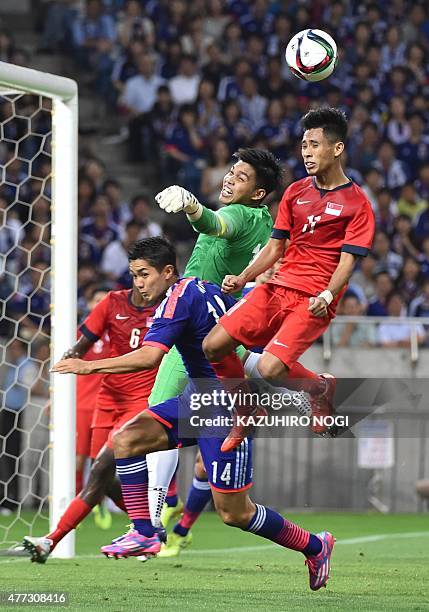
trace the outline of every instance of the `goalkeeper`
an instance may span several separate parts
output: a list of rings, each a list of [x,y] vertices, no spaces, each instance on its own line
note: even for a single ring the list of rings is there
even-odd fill
[[[200,234],[184,272],[184,277],[194,276],[221,285],[226,274],[238,274],[256,255],[269,239],[272,229],[272,219],[267,207],[262,203],[266,196],[281,186],[282,170],[278,161],[270,152],[260,149],[244,148],[234,154],[231,168],[225,176],[218,199],[223,206],[219,211],[214,212],[200,204],[193,194],[178,186],[168,187],[154,198],[166,213],[184,212],[195,230]],[[179,453],[175,449],[147,455],[148,470],[155,475],[150,479],[149,502],[152,521],[155,527],[168,524],[169,520],[182,512],[183,506],[177,498],[174,478],[161,516],[171,474],[171,462],[164,456],[168,453]],[[174,346],[163,359],[149,399],[149,405],[155,405],[180,394],[187,383],[187,373],[178,352]],[[187,525],[186,536],[174,533],[169,538],[168,548],[172,554],[178,554],[179,550],[190,543],[189,528],[211,496],[202,462],[198,457],[195,469],[195,475],[182,520]]]

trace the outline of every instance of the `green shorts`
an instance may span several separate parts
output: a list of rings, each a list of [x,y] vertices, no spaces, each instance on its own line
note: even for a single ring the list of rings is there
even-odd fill
[[[149,398],[149,406],[153,406],[160,403],[177,396],[184,390],[188,380],[188,375],[180,354],[174,345],[167,354],[163,358],[157,374],[156,379]]]

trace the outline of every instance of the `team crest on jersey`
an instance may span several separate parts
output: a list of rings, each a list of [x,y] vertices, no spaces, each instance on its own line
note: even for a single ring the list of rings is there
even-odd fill
[[[327,214],[334,216],[339,216],[341,213],[343,209],[343,205],[331,202],[327,202],[327,204],[324,212]]]

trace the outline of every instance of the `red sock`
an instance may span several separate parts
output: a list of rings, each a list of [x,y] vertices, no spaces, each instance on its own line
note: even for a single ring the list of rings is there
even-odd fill
[[[232,352],[224,357],[221,362],[212,362],[211,364],[213,367],[218,378],[224,379],[225,378],[240,379],[244,379],[245,377],[244,367],[241,361],[236,352]]]
[[[185,508],[182,516],[178,524],[185,528],[189,530],[201,514],[201,511],[192,512]]]
[[[83,470],[76,470],[76,495],[78,495],[81,491],[83,487]]]
[[[301,551],[305,550],[310,540],[310,533],[297,525],[285,519],[283,528],[276,535],[272,540],[280,545],[294,550]]]
[[[302,390],[315,395],[322,393],[326,387],[325,381],[319,375],[312,371],[307,369],[298,362],[295,362],[290,368],[284,385],[291,389],[298,390]],[[299,379],[295,382],[293,379]]]
[[[174,474],[170,482],[169,487],[167,493],[167,497],[176,496],[177,496],[177,485],[176,474]]]
[[[69,505],[59,521],[55,530],[46,536],[53,541],[53,545],[52,549],[73,529],[88,515],[92,508],[93,507],[89,505],[79,497],[75,497]]]
[[[223,385],[227,391],[236,394],[239,400],[235,407],[237,414],[243,416],[254,414],[258,407],[253,405],[251,400],[245,399],[251,391],[248,383],[245,379],[246,377],[243,364],[236,352],[232,352],[224,357],[222,361],[218,362],[212,362],[211,364],[215,370],[217,377],[222,379]]]

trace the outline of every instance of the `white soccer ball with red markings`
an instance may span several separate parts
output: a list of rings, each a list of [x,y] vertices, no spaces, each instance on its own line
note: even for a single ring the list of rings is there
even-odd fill
[[[323,80],[332,74],[337,62],[337,46],[333,38],[324,31],[316,29],[306,29],[296,34],[288,43],[285,54],[287,63],[290,69],[295,76],[306,81],[314,82]]]

